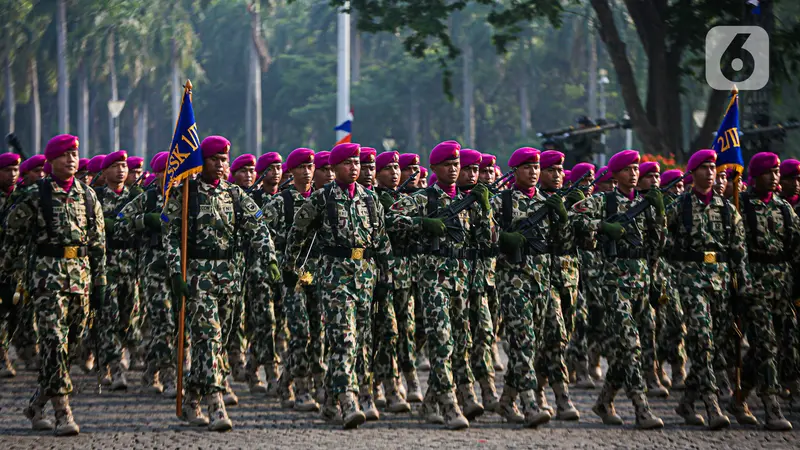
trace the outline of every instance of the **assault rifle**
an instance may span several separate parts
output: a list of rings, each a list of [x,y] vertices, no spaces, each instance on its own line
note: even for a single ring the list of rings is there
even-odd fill
[[[537,133],[537,137],[548,140],[559,142],[568,142],[576,139],[580,137],[593,137],[601,134],[607,131],[623,128],[627,129],[631,127],[630,120],[626,120],[607,123],[601,120],[599,125],[581,128],[576,126],[571,126],[559,129],[542,132]]]
[[[6,137],[6,141],[7,145],[17,153],[21,158],[23,160],[27,159],[27,158],[18,137],[13,133],[9,133]]]
[[[415,171],[415,172],[396,188],[394,192],[396,194],[403,192],[403,191],[408,185],[412,180],[415,180],[420,171]]]

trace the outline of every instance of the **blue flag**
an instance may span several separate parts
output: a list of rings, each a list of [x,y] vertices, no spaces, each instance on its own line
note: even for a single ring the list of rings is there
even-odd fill
[[[191,83],[187,81],[173,138],[169,151],[163,189],[165,207],[169,199],[170,188],[176,183],[202,170],[203,162],[202,153],[200,149],[200,141],[195,120],[192,104],[191,89]],[[162,213],[161,217],[165,222],[169,219]]]
[[[744,164],[740,143],[739,128],[739,113],[738,90],[734,88],[731,95],[731,99],[721,124],[717,132],[712,148],[717,154],[717,170],[724,170],[728,168],[732,168],[741,175],[743,174]]]

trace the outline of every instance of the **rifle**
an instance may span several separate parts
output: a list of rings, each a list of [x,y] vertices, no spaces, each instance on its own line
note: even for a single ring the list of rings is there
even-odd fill
[[[245,193],[249,194],[253,192],[260,184],[267,174],[267,173],[266,169],[255,181],[249,188],[245,189]]]
[[[396,188],[394,192],[396,194],[403,192],[403,191],[412,180],[416,179],[417,175],[421,172],[419,171],[415,171],[415,172]]]
[[[623,121],[613,122],[594,126],[592,127],[578,128],[574,126],[548,131],[537,133],[537,137],[559,142],[570,141],[580,137],[598,135],[608,131],[623,128],[631,128],[631,124],[628,119]]]
[[[138,187],[141,182],[147,175],[146,171],[145,173],[144,171],[135,181],[132,185],[131,187]]]
[[[6,142],[8,146],[12,149],[18,154],[19,154],[22,160],[28,159],[23,149],[18,137],[13,133],[9,133],[6,137]]]
[[[800,128],[800,121],[790,119],[790,121],[784,124],[779,123],[773,126],[759,127],[757,126],[749,129],[745,129],[740,132],[741,141],[770,140],[774,139],[781,140],[785,138],[787,131]]]
[[[508,180],[510,179],[514,172],[513,169],[504,174],[490,185],[488,186],[490,190],[493,194],[497,194],[501,190],[501,186],[505,185]]]
[[[470,193],[458,201],[450,204],[445,208],[438,208],[435,212],[429,213],[427,217],[442,220],[446,227],[446,231],[451,238],[457,242],[461,242],[466,238],[465,232],[457,218],[460,213],[468,208],[477,201],[477,196]],[[495,188],[501,181],[509,176],[513,173],[513,169],[487,187],[491,190]],[[439,250],[439,237],[433,239],[431,248],[434,252]]]
[[[598,181],[608,172],[607,167],[606,169],[597,174],[593,180],[589,185],[584,186],[580,186],[582,179],[577,180],[572,183],[566,190],[562,189],[555,192],[559,195],[564,196],[570,193],[576,189],[586,192],[591,188],[595,186]]]
[[[294,177],[292,174],[289,178],[279,185],[278,190],[279,191],[281,191],[293,181]]]
[[[94,188],[99,179],[103,172],[102,170],[96,174],[93,178],[91,183],[88,186]]]

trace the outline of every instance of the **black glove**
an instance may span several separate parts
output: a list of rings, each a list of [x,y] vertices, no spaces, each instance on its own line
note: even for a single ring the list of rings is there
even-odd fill
[[[391,286],[385,282],[377,282],[373,292],[373,299],[378,300],[385,300],[388,295]]]
[[[188,284],[184,281],[182,276],[180,274],[176,274],[171,277],[171,293],[174,300],[176,304],[180,302],[181,298],[184,297],[188,298],[190,295]]]
[[[490,209],[489,196],[490,195],[489,190],[486,186],[482,184],[478,184],[471,190],[471,194],[475,195],[478,199],[478,203],[484,211],[488,211]]]
[[[562,197],[556,194],[551,194],[545,201],[545,205],[552,210],[558,215],[560,223],[566,223],[568,219],[568,214],[565,206]]]
[[[90,306],[92,310],[99,311],[101,310],[106,294],[106,286],[105,285],[101,286],[95,286],[92,291],[90,295]]]
[[[625,228],[621,224],[617,223],[607,222],[602,222],[600,225],[600,231],[616,241],[621,240],[625,233]]]
[[[521,233],[515,232],[507,232],[501,231],[499,237],[498,243],[500,248],[503,253],[508,254],[512,254],[518,249],[522,247],[526,244],[527,240]]]
[[[385,210],[389,210],[394,203],[395,201],[391,194],[388,192],[384,192],[380,195],[379,200]]]
[[[649,203],[655,208],[657,215],[662,216],[665,214],[665,206],[662,193],[657,189],[651,189],[645,196],[645,200]]]
[[[282,273],[283,285],[289,289],[294,289],[299,279],[298,275],[293,271],[284,270]]]
[[[441,237],[445,235],[446,230],[446,226],[441,219],[426,218],[422,218],[421,225],[422,228],[425,232],[437,237]]]
[[[143,215],[143,221],[145,226],[155,231],[161,231],[161,222],[160,214],[156,213],[148,213]]]

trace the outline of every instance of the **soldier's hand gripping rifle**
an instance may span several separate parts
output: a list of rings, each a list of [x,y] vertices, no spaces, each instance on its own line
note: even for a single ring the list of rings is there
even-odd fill
[[[472,192],[456,202],[452,203],[445,208],[440,208],[426,216],[429,218],[442,220],[445,225],[447,234],[456,242],[463,242],[466,237],[465,232],[458,219],[460,213],[473,205],[479,198],[475,195]],[[512,174],[514,170],[510,170],[500,178],[487,187],[490,191],[498,186],[500,182]],[[431,247],[433,251],[439,250],[439,237],[433,239]]]

